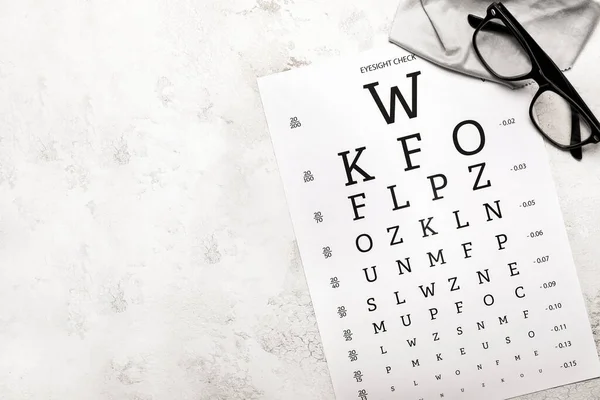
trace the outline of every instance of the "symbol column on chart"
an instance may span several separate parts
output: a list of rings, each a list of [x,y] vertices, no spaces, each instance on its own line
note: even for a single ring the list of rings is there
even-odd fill
[[[322,223],[324,221],[324,217],[321,211],[316,211],[318,212],[314,212],[314,219],[316,222],[317,223]]]
[[[352,336],[353,334],[351,330],[349,329],[347,329],[343,331],[343,337],[344,337],[346,341],[352,341]]]
[[[302,126],[301,123],[298,118],[298,117],[293,116],[295,117],[290,117],[290,129],[294,129],[298,128]]]
[[[354,380],[355,378],[357,383],[358,383],[362,382],[363,374],[361,370],[356,370],[358,371],[354,371]]]

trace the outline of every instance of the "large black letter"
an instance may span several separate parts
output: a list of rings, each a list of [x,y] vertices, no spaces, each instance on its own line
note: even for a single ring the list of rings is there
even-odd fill
[[[489,269],[485,269],[484,272],[478,271],[476,271],[479,280],[479,284],[483,284],[484,282],[484,280],[489,283],[490,281],[489,273]]]
[[[412,109],[409,108],[407,103],[397,86],[391,87],[390,92],[390,112],[388,113],[383,104],[375,88],[380,83],[376,82],[370,83],[363,86],[364,89],[368,89],[387,124],[391,124],[395,122],[395,106],[396,102],[395,100],[397,97],[409,118],[415,118],[417,115],[417,76],[421,74],[420,70],[406,75],[408,78],[412,78]]]
[[[359,251],[365,253],[365,252],[369,252],[372,248],[373,247],[373,243],[372,239],[369,235],[365,233],[358,236],[355,241],[356,247]],[[368,240],[368,246],[365,250],[359,243],[359,239],[360,241],[361,237],[366,237]]]
[[[444,198],[444,196],[442,196],[438,195],[438,191],[446,187],[447,183],[447,179],[445,175],[443,174],[435,174],[437,175],[432,175],[427,177],[430,181],[432,188],[432,189],[434,196],[433,201]],[[441,178],[442,181],[439,185],[439,186],[434,183],[435,178]]]
[[[407,327],[411,325],[411,319],[410,314],[405,315],[401,316],[401,319],[404,326]],[[405,317],[407,317],[406,321],[405,318]]]
[[[432,281],[431,286],[425,286],[425,290],[424,287],[424,285],[419,285],[419,287],[421,291],[425,298],[428,298],[431,294],[432,298],[434,296],[435,286],[435,282],[433,282]]]
[[[420,165],[413,166],[411,160],[410,155],[416,153],[420,152],[421,150],[420,148],[410,149],[409,151],[406,141],[409,139],[415,138],[419,141],[421,140],[420,133],[409,135],[401,137],[396,140],[401,142],[405,159],[407,166],[404,171],[407,171],[415,169],[420,168]]]
[[[453,135],[453,140],[455,147],[461,154],[469,156],[474,155],[480,152],[483,148],[485,144],[485,135],[482,126],[478,122],[471,120],[466,120],[461,122],[454,128]],[[480,143],[478,147],[474,150],[470,151],[464,150],[461,146],[458,140],[459,129],[466,124],[470,124],[474,126],[478,131],[480,138]]]
[[[430,227],[429,226],[429,225],[433,219],[433,217],[429,217],[427,221],[428,222],[424,224],[424,219],[418,221],[422,224],[421,225],[423,233],[423,237],[427,237],[430,235],[426,232],[428,231],[431,232],[431,236],[439,234],[435,230]]]
[[[412,272],[410,262],[410,257],[406,257],[405,260],[406,263],[405,263],[400,260],[396,260],[399,270],[399,275],[403,275],[404,274],[403,269],[403,267],[406,272],[410,273]]]
[[[468,167],[468,170],[470,174],[474,168],[479,168],[477,177],[473,186],[473,191],[489,187],[491,186],[491,183],[489,179],[485,184],[481,185],[479,185],[480,180],[484,171],[486,163],[484,161],[483,163],[475,164]]]
[[[438,252],[437,257],[436,257],[430,252],[426,253],[428,254],[430,263],[430,267],[434,267],[435,265],[435,263],[441,262],[442,265],[446,263],[444,259],[443,253],[443,249],[439,249]]]
[[[360,197],[364,199],[365,199],[365,194],[363,193],[352,195],[347,197],[350,199],[352,204],[352,208],[354,213],[354,217],[353,219],[354,221],[365,218],[364,217],[364,216],[359,215],[358,210],[360,208],[365,207],[365,203],[357,204],[356,202],[356,198]]]
[[[457,211],[453,211],[457,224],[457,229],[459,229],[470,226],[469,222],[465,223],[467,224],[461,225],[461,224],[458,213],[461,211],[459,210],[455,210]]]
[[[500,207],[500,200],[499,200],[494,201],[494,202],[496,206],[496,209],[492,208],[492,206],[488,203],[484,203],[483,205],[485,209],[487,217],[487,222],[492,221],[493,219],[490,214],[490,210],[497,218],[502,218],[502,215]]]
[[[505,246],[502,245],[507,242],[507,236],[504,234],[500,234],[495,236],[497,238],[499,249],[497,250],[501,250],[505,249]],[[501,239],[502,237],[502,241]]]
[[[352,178],[352,171],[355,170],[360,173],[363,177],[364,182],[375,179],[375,177],[370,175],[366,172],[360,167],[356,164],[362,152],[367,148],[363,146],[363,147],[355,149],[357,153],[352,162],[353,163],[349,163],[348,158],[349,151],[338,153],[343,159],[344,166],[348,181],[345,185],[348,186],[358,183]]]
[[[399,298],[399,291],[395,291],[394,293],[396,297],[397,303],[397,305],[400,305],[406,303],[406,300],[404,299],[401,301]]]
[[[405,204],[401,205],[398,204],[395,191],[396,185],[386,187],[390,190],[394,206],[393,211],[394,211],[405,208],[410,207],[410,202],[406,200]]]
[[[403,243],[403,239],[401,236],[398,241],[396,239],[398,235],[399,227],[397,224],[397,226],[389,227],[388,226],[387,231],[389,234],[390,230],[393,230],[393,233],[392,238],[390,242],[390,246],[391,246]]]
[[[381,321],[379,325],[375,324],[377,323],[372,323],[374,330],[374,334],[378,334],[381,331],[385,332],[387,331],[384,324],[384,321]]]
[[[373,277],[371,278],[369,277],[368,268],[363,268],[363,270],[365,274],[366,280],[369,282],[374,282],[378,279],[377,278],[376,266],[372,266],[371,268],[373,272]]]
[[[367,300],[367,304],[369,305],[368,311],[370,311],[371,312],[376,310],[377,308],[377,304],[376,306],[375,300],[374,298],[370,298]]]

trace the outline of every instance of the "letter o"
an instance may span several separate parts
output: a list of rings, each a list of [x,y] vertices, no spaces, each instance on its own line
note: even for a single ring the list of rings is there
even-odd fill
[[[535,332],[533,331],[529,331],[528,334],[529,338],[534,338],[535,336]]]
[[[484,296],[483,301],[486,306],[490,306],[494,304],[494,299],[493,295],[489,294],[488,294]],[[485,300],[489,298],[490,300]],[[489,303],[488,305],[488,301],[490,301]]]
[[[368,234],[360,234],[356,239],[356,246],[359,251],[365,253],[365,252],[369,252],[372,248],[373,246],[373,242],[371,238]],[[368,248],[365,250],[360,246],[359,241],[361,237],[366,237],[368,240]]]
[[[485,134],[483,129],[481,125],[477,122],[473,120],[466,120],[461,122],[454,128],[453,135],[453,140],[455,147],[460,154],[468,156],[474,155],[480,152],[484,148],[485,142]],[[478,147],[474,150],[470,151],[463,149],[458,140],[459,129],[466,124],[473,125],[478,131],[480,139],[480,143]]]
[[[520,377],[523,378],[524,376],[523,372],[522,374],[521,372]]]
[[[457,376],[460,375],[460,370],[456,370],[455,373]]]

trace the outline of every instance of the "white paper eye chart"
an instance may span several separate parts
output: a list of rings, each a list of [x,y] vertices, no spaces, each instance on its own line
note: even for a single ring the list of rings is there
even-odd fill
[[[337,399],[367,400],[502,399],[599,376],[598,359],[542,141],[527,115],[531,95],[442,70],[392,45],[323,66],[312,66],[259,79],[260,90]]]

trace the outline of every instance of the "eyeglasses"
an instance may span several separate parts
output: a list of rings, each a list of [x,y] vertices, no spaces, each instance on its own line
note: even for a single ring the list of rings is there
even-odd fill
[[[568,80],[556,65],[501,2],[495,2],[488,7],[485,19],[469,14],[468,19],[469,23],[475,30],[473,37],[473,45],[476,53],[485,68],[496,78],[507,81],[533,79],[540,87],[533,98],[529,110],[530,117],[538,131],[552,144],[558,148],[570,151],[575,158],[581,159],[581,147],[587,144],[600,142],[600,124],[591,111]]]

